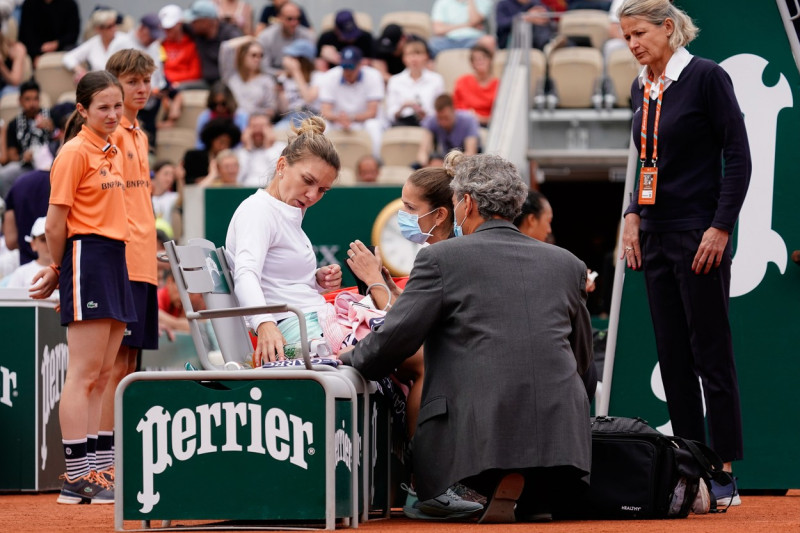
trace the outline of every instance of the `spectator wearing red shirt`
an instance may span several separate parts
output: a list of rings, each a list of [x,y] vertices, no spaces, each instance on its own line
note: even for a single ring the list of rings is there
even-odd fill
[[[454,87],[453,100],[455,109],[472,111],[482,126],[487,126],[490,120],[493,105],[499,85],[499,79],[493,75],[492,70],[493,52],[481,45],[471,47],[470,62],[475,73],[462,75],[456,82]]]

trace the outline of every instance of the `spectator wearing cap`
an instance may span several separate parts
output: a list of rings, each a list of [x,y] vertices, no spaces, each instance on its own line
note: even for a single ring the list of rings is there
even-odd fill
[[[78,40],[81,22],[77,3],[73,0],[26,0],[22,3],[19,30],[19,41],[24,44],[35,65],[38,56],[44,53],[69,50],[74,47]]]
[[[184,31],[183,18],[183,9],[173,3],[161,8],[158,14],[161,26],[165,33],[162,43],[165,58],[163,62],[165,76],[169,87],[176,90],[185,86],[196,86],[202,79],[202,67],[194,40]]]
[[[494,37],[486,34],[485,25],[493,5],[492,0],[436,0],[433,5],[432,12],[432,27],[434,36],[430,39],[429,44],[434,58],[440,51],[457,48],[469,48],[479,43],[493,51],[496,46]]]
[[[262,71],[277,77],[283,72],[283,49],[299,39],[313,41],[315,37],[313,31],[300,25],[301,10],[297,5],[287,1],[280,8],[277,18],[278,22],[269,26],[258,34],[257,39],[264,49],[264,56],[262,60]]]
[[[374,58],[372,35],[358,27],[352,11],[345,9],[337,12],[335,16],[335,23],[334,28],[321,34],[317,44],[317,54],[321,60],[317,67],[321,70],[326,70],[341,63],[340,53],[346,47],[354,46],[360,50],[362,58]]]
[[[36,259],[21,265],[0,282],[0,286],[11,288],[27,288],[31,286],[33,278],[42,268],[46,268],[52,261],[45,235],[45,217],[38,217],[34,223],[29,234],[24,239],[32,249]]]
[[[210,85],[220,80],[219,59],[220,43],[242,35],[242,31],[236,26],[219,20],[216,5],[210,0],[196,0],[184,13],[184,20],[189,24],[189,34],[194,40],[201,63],[203,80]]]
[[[417,41],[407,41],[403,47],[403,61],[406,67],[402,72],[391,77],[387,85],[386,98],[386,112],[391,125],[419,126],[421,121],[427,116],[434,114],[434,102],[437,97],[444,92],[444,81],[441,75],[426,68],[429,61],[428,51],[424,43]]]
[[[98,9],[93,12],[90,18],[90,23],[97,33],[77,47],[65,54],[63,58],[63,63],[66,68],[74,73],[75,83],[79,81],[87,71],[105,70],[105,65],[114,50],[134,47],[127,34],[117,31],[117,24],[118,12],[108,9]],[[88,69],[84,66],[88,64]]]
[[[387,82],[390,77],[400,73],[406,68],[403,62],[403,47],[407,41],[419,41],[425,44],[426,49],[429,56],[430,54],[427,44],[423,38],[415,34],[404,32],[403,28],[396,24],[388,24],[383,30],[379,38],[376,39],[374,45],[374,57],[372,61],[372,66],[380,71]]]
[[[453,150],[460,150],[467,156],[475,155],[479,150],[480,137],[479,124],[477,119],[472,112],[468,111],[455,110],[452,97],[448,94],[442,94],[434,101],[435,114],[426,117],[421,124],[427,131],[418,151],[417,160],[418,166],[423,167],[428,166],[431,160],[441,158]]]
[[[354,46],[344,47],[341,53],[341,64],[327,71],[320,80],[319,97],[321,104],[321,115],[333,128],[346,131],[363,129],[367,131],[372,141],[373,155],[379,156],[383,126],[378,116],[378,110],[384,98],[384,83],[380,72],[373,68],[362,64],[362,54],[360,49]]]
[[[256,29],[256,35],[269,26],[277,22],[280,10],[289,0],[274,0],[272,4],[267,4],[263,9],[260,16],[259,22]],[[302,7],[297,6],[300,11],[300,15],[299,24],[305,28],[312,29],[312,27]]]
[[[323,73],[315,69],[314,64],[316,48],[312,41],[297,39],[283,50],[283,65],[284,73],[279,76],[279,106],[282,119],[274,128],[280,130],[288,129],[293,125],[298,127],[304,118],[309,114],[318,114],[320,109],[319,102],[319,84]]]

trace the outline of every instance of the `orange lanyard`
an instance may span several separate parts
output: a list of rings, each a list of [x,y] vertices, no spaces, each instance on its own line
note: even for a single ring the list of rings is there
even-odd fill
[[[640,157],[642,165],[644,165],[646,158],[647,126],[650,102],[650,93],[653,81],[653,74],[651,72],[645,82],[644,87],[644,97],[642,107],[641,147]],[[652,164],[656,166],[658,155],[657,149],[658,141],[658,133],[664,87],[664,77],[660,76],[659,81],[656,109],[654,123]]]

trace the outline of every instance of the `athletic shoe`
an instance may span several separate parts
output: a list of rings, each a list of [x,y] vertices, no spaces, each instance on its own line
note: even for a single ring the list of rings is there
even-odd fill
[[[452,488],[455,493],[464,500],[478,503],[485,506],[487,501],[487,498],[475,490],[460,483],[456,483]]]
[[[113,465],[107,469],[98,472],[99,475],[104,477],[107,482],[113,487],[115,480],[115,466]]]
[[[65,480],[56,503],[65,504],[114,504],[114,492],[103,476],[98,475],[96,471],[92,471],[71,481],[66,474],[59,477]]]
[[[710,504],[711,500],[707,484],[702,478],[699,482],[698,492],[692,506],[691,511],[696,514],[707,514],[710,510]]]
[[[485,510],[478,523],[514,523],[516,519],[515,514],[515,509],[517,501],[522,493],[525,481],[523,476],[518,473],[512,473],[504,476],[497,485],[492,496],[489,500]]]
[[[735,477],[732,477],[732,482],[726,485],[722,485],[712,479],[711,482],[711,493],[715,498],[717,510],[731,506],[736,506],[741,505],[741,501],[738,490]]]
[[[470,518],[480,512],[484,508],[480,504],[463,500],[450,487],[441,495],[422,502],[418,500],[416,493],[409,487],[401,485],[408,493],[406,503],[403,508],[404,515],[411,519],[434,520],[457,520]]]

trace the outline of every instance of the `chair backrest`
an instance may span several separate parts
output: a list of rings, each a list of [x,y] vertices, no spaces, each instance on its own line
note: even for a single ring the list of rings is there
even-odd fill
[[[564,12],[560,16],[558,34],[568,37],[587,37],[590,41],[593,48],[601,49],[603,45],[609,36],[609,15],[607,11],[588,9],[577,9]]]
[[[167,160],[177,164],[182,160],[184,155],[187,150],[194,148],[196,140],[196,134],[194,129],[173,127],[160,129],[157,134],[156,157],[157,160]]]
[[[165,248],[184,309],[190,326],[190,331],[201,363],[205,369],[220,368],[210,361],[209,356],[212,346],[208,343],[198,320],[191,315],[198,310],[193,307],[190,294],[201,294],[207,310],[233,309],[238,308],[239,304],[234,293],[230,269],[222,249],[217,249],[212,242],[204,239],[191,239],[187,245],[178,245],[173,241],[165,242]],[[231,317],[211,319],[212,328],[224,361],[245,361],[251,356],[253,349],[243,315]]]
[[[554,50],[551,55],[549,72],[558,94],[559,102],[559,107],[570,108],[588,108],[592,106],[592,99],[597,81],[602,76],[603,64],[602,53],[595,48],[583,47],[568,47]]]
[[[445,50],[438,53],[435,59],[435,70],[443,77],[445,85],[445,91],[452,94],[455,82],[460,76],[471,72],[471,66],[469,60],[470,49],[451,49]]]
[[[531,99],[536,92],[537,88],[544,78],[546,69],[546,58],[544,53],[540,50],[535,48],[531,48],[529,54],[530,92]],[[509,49],[496,50],[492,64],[494,76],[502,79],[502,74],[506,64],[509,52]]]
[[[383,133],[380,153],[383,164],[391,166],[409,166],[415,161],[420,145],[425,137],[426,128],[409,126],[399,126],[390,128]]]
[[[340,157],[342,167],[355,171],[356,164],[361,157],[372,153],[372,142],[368,133],[364,130],[355,130],[347,132],[339,130],[332,130],[326,134],[337,149]]]
[[[75,91],[76,87],[73,78],[73,74],[63,66],[63,60],[64,52],[51,52],[43,54],[39,57],[34,76],[40,86],[43,93],[47,93],[52,101],[57,101],[58,97],[62,94],[69,91]]]
[[[409,176],[415,171],[408,165],[403,166],[399,165],[385,165],[381,167],[378,177],[377,183],[382,184],[396,184],[401,185],[405,184]]]
[[[353,13],[356,24],[360,29],[371,34],[373,30],[373,20],[370,14],[364,12],[354,11]],[[320,33],[334,29],[335,23],[335,12],[330,12],[323,17],[320,26]]]
[[[339,173],[338,178],[335,183],[335,186],[348,186],[357,184],[357,179],[356,175],[355,170],[347,167],[342,167]]]
[[[173,126],[183,128],[195,129],[197,125],[197,121],[200,114],[207,109],[207,103],[209,91],[205,89],[194,89],[190,90],[185,90],[181,92],[182,104],[180,115]]]
[[[631,85],[633,81],[638,75],[641,67],[627,47],[622,47],[611,51],[607,59],[607,75],[613,84],[617,107],[628,107],[630,103],[630,95]]]
[[[388,24],[396,24],[402,27],[406,33],[418,35],[427,41],[432,36],[432,23],[430,14],[423,11],[395,11],[384,14],[381,19],[379,25],[381,32]]]
[[[7,125],[20,112],[19,99],[19,94],[15,92],[13,93],[7,93],[0,98],[0,117]]]

